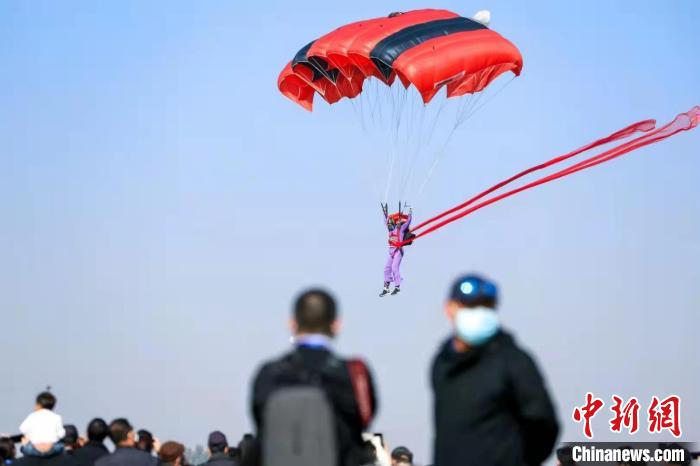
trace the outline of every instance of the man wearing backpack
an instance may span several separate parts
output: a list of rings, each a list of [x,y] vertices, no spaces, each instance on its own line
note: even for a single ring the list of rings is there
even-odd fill
[[[332,296],[325,291],[314,289],[302,293],[295,301],[291,324],[295,348],[287,354],[262,366],[255,377],[252,389],[252,411],[262,446],[263,466],[282,464],[286,466],[357,466],[361,462],[363,441],[361,434],[373,418],[377,405],[372,378],[367,366],[361,360],[345,360],[335,355],[332,349],[332,341],[339,329],[336,304]]]

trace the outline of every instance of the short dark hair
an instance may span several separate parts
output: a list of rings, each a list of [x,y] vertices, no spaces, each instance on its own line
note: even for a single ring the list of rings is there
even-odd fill
[[[150,453],[153,451],[154,443],[153,435],[150,431],[143,429],[137,430],[137,434],[138,440],[137,438],[136,448],[143,451]]]
[[[109,435],[109,428],[106,423],[102,418],[95,418],[88,424],[87,429],[87,436],[90,441],[103,442],[105,438]]]
[[[209,449],[212,454],[223,453],[227,451],[228,445],[226,444],[214,444],[216,445],[211,445],[210,444]]]
[[[14,442],[11,438],[7,437],[0,437],[0,458],[3,460],[11,460],[15,458],[16,454],[15,446]]]
[[[44,409],[51,410],[55,407],[57,401],[55,396],[51,392],[45,391],[36,396],[36,404],[40,406]]]
[[[244,466],[259,464],[260,456],[260,446],[258,440],[252,434],[246,433],[238,445],[240,464]]]
[[[73,446],[78,443],[79,435],[78,430],[76,426],[71,424],[65,424],[64,426],[65,434],[63,440],[64,443],[69,446]]]
[[[559,462],[562,466],[576,466],[576,462],[574,462],[573,457],[573,447],[569,445],[561,447],[556,450],[556,455]]]
[[[236,461],[238,463],[240,463],[240,451],[238,447],[229,447],[228,450],[228,456],[232,459]]]
[[[365,440],[362,445],[362,449],[361,453],[362,457],[362,461],[361,464],[375,464],[377,460],[377,455],[376,448],[372,442],[368,440]]]
[[[126,418],[117,418],[110,423],[109,428],[109,434],[110,438],[115,445],[117,445],[124,441],[128,438],[128,434],[134,429]]]
[[[322,333],[328,335],[332,334],[331,327],[337,318],[337,309],[335,299],[327,292],[320,289],[310,289],[299,295],[295,301],[294,308],[294,317],[297,323],[299,332],[308,333]]]
[[[412,465],[413,461],[413,454],[407,447],[403,446],[398,446],[393,450],[391,454],[391,458],[398,461],[407,462]]]

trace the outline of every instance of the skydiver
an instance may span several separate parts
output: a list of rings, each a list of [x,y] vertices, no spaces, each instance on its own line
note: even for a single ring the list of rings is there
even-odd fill
[[[397,295],[400,291],[400,286],[402,279],[400,273],[400,267],[404,252],[403,247],[404,241],[409,240],[412,236],[409,229],[412,217],[412,208],[409,207],[409,211],[408,215],[402,213],[400,207],[398,212],[388,215],[388,205],[383,204],[382,209],[389,234],[388,238],[389,248],[389,252],[384,270],[384,284],[383,289],[379,296],[383,297],[390,293],[390,284],[394,283],[394,288],[390,295]]]

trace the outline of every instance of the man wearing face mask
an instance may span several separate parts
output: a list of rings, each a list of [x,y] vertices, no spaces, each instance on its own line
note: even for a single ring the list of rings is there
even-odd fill
[[[435,427],[434,464],[441,466],[529,466],[541,464],[553,450],[559,429],[553,405],[546,389],[543,379],[531,357],[517,346],[512,336],[501,328],[499,316],[496,311],[498,296],[496,285],[476,275],[468,275],[455,280],[445,307],[445,312],[453,327],[453,333],[440,348],[432,364],[432,384],[434,392],[434,411]]]

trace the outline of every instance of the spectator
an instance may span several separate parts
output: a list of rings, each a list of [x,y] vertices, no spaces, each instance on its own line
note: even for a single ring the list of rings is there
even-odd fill
[[[362,361],[344,361],[332,352],[332,341],[340,329],[335,300],[325,291],[315,289],[304,292],[295,301],[291,325],[294,336],[295,349],[279,359],[264,364],[254,379],[252,399],[252,410],[259,437],[264,431],[263,412],[267,401],[274,392],[285,387],[308,385],[321,388],[333,408],[336,428],[335,433],[339,464],[357,466],[361,460],[363,445],[362,433],[373,417],[376,409],[376,400],[371,375]]]
[[[557,466],[577,466],[576,462],[573,459],[573,446],[564,446],[556,449],[557,462]]]
[[[496,285],[476,275],[467,275],[457,280],[452,287],[445,309],[454,330],[453,335],[442,345],[434,359],[432,367],[432,385],[434,392],[434,417],[435,427],[434,464],[442,466],[540,465],[552,451],[559,430],[553,406],[541,376],[532,358],[516,345],[512,337],[501,328],[496,308],[498,299]]]
[[[64,453],[72,455],[81,448],[81,440],[77,429],[75,425],[64,425],[65,434],[62,440],[64,447]]]
[[[13,466],[78,466],[72,455],[64,454],[61,452],[47,456],[24,456],[9,463]]]
[[[413,466],[413,455],[411,451],[407,448],[403,446],[399,446],[394,449],[391,454],[391,466]]]
[[[119,418],[112,421],[109,426],[109,435],[116,448],[114,452],[108,455],[102,457],[95,461],[95,466],[157,466],[159,463],[157,459],[149,454],[135,448],[135,433],[131,425],[127,419]]]
[[[159,450],[159,456],[162,466],[183,466],[185,463],[184,455],[185,451],[184,445],[180,443],[172,441],[164,442]]]
[[[0,437],[0,464],[8,466],[16,464],[16,455],[15,442],[9,437]]]
[[[260,460],[259,445],[257,439],[251,434],[245,434],[238,445],[238,449],[240,457],[240,466],[260,466]]]
[[[241,462],[241,458],[240,451],[238,447],[235,447],[229,446],[228,453],[230,459],[236,464],[240,464]]]
[[[65,433],[61,416],[53,412],[55,406],[57,401],[55,397],[52,393],[46,391],[41,393],[37,396],[34,411],[24,420],[20,426],[20,430],[24,437],[23,445],[21,449],[22,453],[26,456],[52,456],[62,453],[64,446],[61,441],[65,435]]]
[[[149,454],[152,454],[154,450],[154,438],[150,431],[144,429],[140,429],[137,433],[137,439],[136,448]]]
[[[237,466],[237,463],[233,460],[229,454],[229,446],[225,435],[219,431],[213,431],[208,438],[208,446],[210,458],[205,464],[209,466]]]
[[[109,433],[109,429],[105,421],[100,418],[95,418],[87,425],[87,443],[73,454],[77,464],[80,466],[93,466],[97,459],[109,454],[109,452],[103,443]]]
[[[365,440],[363,443],[362,454],[360,464],[364,466],[377,466],[378,463],[377,458],[377,453],[375,445],[369,440]]]
[[[78,466],[72,455],[65,455],[60,453],[52,456],[24,456],[13,463],[13,466]]]

